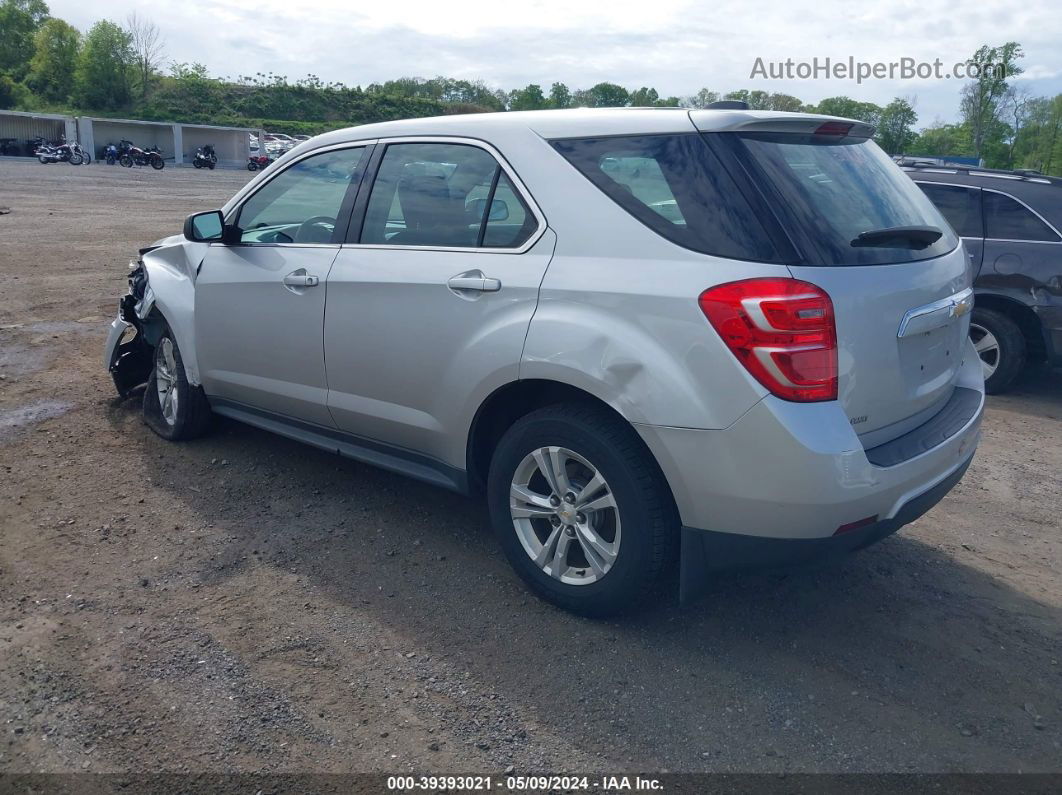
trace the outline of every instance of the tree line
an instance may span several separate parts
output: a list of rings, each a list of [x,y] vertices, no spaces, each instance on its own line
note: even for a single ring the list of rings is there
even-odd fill
[[[704,88],[692,96],[662,96],[654,87],[627,88],[608,81],[577,90],[555,81],[547,89],[537,83],[507,91],[493,88],[481,80],[406,77],[362,86],[322,81],[313,74],[293,81],[282,75],[263,73],[226,78],[213,77],[203,64],[171,63],[166,67],[164,43],[156,24],[133,13],[123,24],[101,19],[85,33],[51,14],[44,0],[0,0],[0,108],[133,115],[138,118],[261,127],[280,132],[311,134],[349,125],[407,117],[474,112],[492,112],[580,107],[675,106],[702,108],[722,99],[746,101],[752,109],[815,112],[864,120],[876,126],[876,140],[889,153],[929,156],[958,155],[983,158],[988,166],[1029,168],[1062,175],[1062,96],[1036,97],[1013,78],[1021,74],[1022,48],[1015,42],[979,48],[970,59],[980,64],[1004,64],[1006,70],[981,70],[982,76],[963,85],[959,99],[959,123],[934,123],[917,130],[916,100],[899,96],[883,106],[838,95],[813,104],[783,93],[744,89],[722,92]]]

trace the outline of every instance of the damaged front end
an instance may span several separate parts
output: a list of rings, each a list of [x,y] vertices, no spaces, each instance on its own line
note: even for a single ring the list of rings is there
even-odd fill
[[[124,398],[137,388],[147,382],[153,366],[153,347],[150,324],[145,321],[151,311],[151,304],[147,273],[142,262],[138,260],[132,263],[128,279],[129,292],[120,299],[118,315],[111,324],[105,350],[105,362],[120,396]]]

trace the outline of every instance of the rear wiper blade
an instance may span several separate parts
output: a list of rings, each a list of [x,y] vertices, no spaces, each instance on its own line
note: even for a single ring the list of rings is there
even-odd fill
[[[854,247],[882,247],[901,248],[918,250],[926,248],[934,243],[943,236],[943,231],[936,226],[898,226],[872,230],[860,233],[850,244]]]

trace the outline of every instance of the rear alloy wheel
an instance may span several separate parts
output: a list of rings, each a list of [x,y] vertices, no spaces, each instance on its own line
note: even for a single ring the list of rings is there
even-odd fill
[[[525,551],[545,574],[565,584],[584,585],[598,581],[608,573],[618,556],[621,540],[621,523],[615,499],[605,479],[591,463],[573,451],[562,447],[552,446],[538,448],[527,455],[516,470],[510,489],[510,510],[514,529]]]
[[[1026,356],[1025,340],[1020,328],[1009,316],[994,310],[975,308],[970,325],[970,337],[980,359],[987,393],[994,394],[1005,391],[1019,374],[1025,362]]]
[[[181,354],[171,331],[166,329],[154,350],[152,371],[149,377],[143,398],[143,414],[146,424],[162,437],[174,441],[194,438],[201,435],[206,430],[211,414],[209,405],[201,388],[190,384],[187,379]]]
[[[678,520],[669,488],[645,445],[630,425],[609,411],[582,404],[560,404],[532,412],[516,422],[500,439],[491,460],[487,489],[491,520],[507,558],[522,579],[541,597],[570,611],[600,617],[640,607],[673,561],[678,539]]]

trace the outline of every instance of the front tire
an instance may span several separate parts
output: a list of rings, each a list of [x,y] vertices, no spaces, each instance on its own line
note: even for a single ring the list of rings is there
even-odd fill
[[[560,404],[535,411],[517,421],[500,440],[491,461],[487,490],[491,520],[510,564],[534,592],[546,600],[575,613],[592,616],[609,615],[639,607],[673,561],[677,545],[679,522],[668,486],[651,455],[630,425],[603,409],[577,404]]]
[[[133,158],[129,155],[123,155],[119,157],[119,163],[122,167],[129,168],[133,167]]]
[[[975,308],[971,318],[970,337],[981,360],[986,390],[989,394],[997,394],[1008,390],[1023,368],[1026,360],[1026,341],[1018,324],[1005,314],[992,309]]]
[[[162,170],[165,164],[163,159],[159,156],[155,155],[151,160],[151,165],[153,169],[158,170]]]
[[[75,152],[70,154],[69,161],[68,161],[70,165],[79,166],[83,164],[84,161],[83,156]]]
[[[188,382],[179,348],[171,332],[167,327],[153,352],[153,366],[143,397],[143,415],[146,424],[161,437],[173,441],[192,439],[202,435],[208,427],[211,415],[210,408],[202,389]]]

